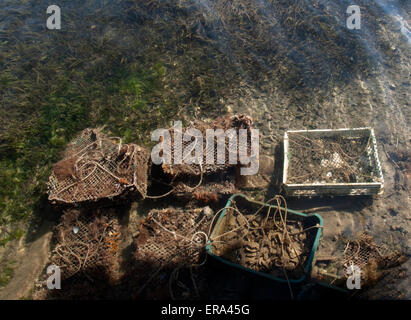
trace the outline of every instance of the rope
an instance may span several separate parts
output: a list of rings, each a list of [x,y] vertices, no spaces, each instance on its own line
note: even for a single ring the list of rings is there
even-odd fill
[[[146,195],[145,197],[149,199],[157,199],[162,198],[167,196],[173,192],[174,192],[176,188],[175,187],[173,188],[164,194],[163,195],[155,196]],[[202,184],[203,178],[203,171],[201,163],[200,164],[200,179],[196,186],[194,187],[190,187],[186,186],[191,190],[189,191],[193,191],[196,189]]]
[[[207,260],[207,255],[204,255],[204,259],[200,262],[193,262],[192,258],[197,256],[207,245],[216,244],[226,244],[233,240],[228,240],[227,236],[231,235],[240,234],[243,239],[247,239],[250,231],[260,229],[265,235],[264,230],[267,226],[269,221],[273,221],[275,228],[278,232],[276,235],[280,248],[279,257],[274,257],[273,264],[283,272],[289,288],[292,300],[294,297],[287,272],[287,263],[292,259],[297,259],[296,264],[304,271],[303,263],[301,259],[301,253],[296,249],[294,236],[322,226],[317,225],[308,227],[297,232],[291,233],[288,226],[288,212],[286,200],[281,196],[276,196],[264,203],[258,202],[252,200],[250,201],[260,205],[255,211],[247,215],[240,211],[235,204],[220,209],[214,213],[208,223],[209,225],[207,231],[198,230],[204,222],[205,216],[183,233],[172,230],[164,225],[158,217],[154,215],[150,216],[150,220],[162,230],[171,236],[181,247],[174,252],[169,259],[161,264],[161,265],[148,280],[139,291],[140,294],[148,283],[168,264],[177,256],[184,257],[184,261],[182,261],[180,266],[173,271],[169,279],[169,288],[171,299],[175,298],[172,286],[176,281],[181,286],[178,279],[178,270],[184,266],[190,268],[190,274],[194,289],[198,296],[198,289],[194,280],[193,269],[203,266]],[[213,227],[215,227],[215,222],[223,210],[227,210],[225,217],[231,216],[236,219],[236,226],[229,230],[222,230],[223,232],[219,234],[212,234]],[[268,211],[263,215],[261,225],[253,228],[250,224],[265,207]],[[267,204],[274,201],[277,205],[272,205],[267,208]]]
[[[61,181],[55,176],[49,183],[49,198],[52,199],[70,203],[77,202],[105,197],[112,197],[118,195],[128,187],[134,186],[141,194],[144,197],[146,193],[147,177],[139,175],[139,182],[136,173],[136,168],[141,164],[146,161],[145,154],[141,156],[138,152],[142,151],[137,145],[131,144],[123,144],[122,139],[118,137],[108,137],[97,135],[97,140],[89,143],[89,132],[83,134],[71,143],[66,152],[67,159],[74,159],[74,165],[65,169],[74,171],[69,178]],[[120,142],[113,141],[110,139],[115,139]],[[81,147],[87,143],[86,147]]]

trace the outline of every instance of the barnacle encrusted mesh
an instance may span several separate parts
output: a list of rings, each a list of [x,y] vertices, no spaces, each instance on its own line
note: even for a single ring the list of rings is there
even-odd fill
[[[218,195],[225,194],[231,194],[235,192],[235,188],[236,170],[241,166],[239,156],[240,150],[244,150],[248,157],[251,153],[251,138],[252,118],[245,115],[235,115],[231,116],[220,117],[213,121],[209,122],[197,120],[190,123],[187,127],[180,129],[173,127],[168,130],[171,140],[171,148],[168,153],[165,149],[163,155],[165,159],[168,155],[171,160],[171,164],[163,163],[162,168],[163,172],[171,178],[171,184],[174,188],[173,193],[178,196],[185,197],[191,197],[201,198],[207,193],[211,192]],[[198,145],[201,150],[201,155],[194,161],[187,161]],[[207,138],[207,130],[214,130],[215,136],[209,140]],[[246,139],[240,139],[240,129],[245,129],[245,133]],[[186,142],[183,138],[186,132],[192,139]],[[207,155],[212,155],[213,163],[207,163]],[[181,153],[180,163],[178,163],[177,148]],[[191,130],[198,130],[198,136]]]
[[[146,269],[154,272],[159,268],[172,268],[193,266],[200,263],[201,257],[204,252],[206,239],[205,232],[206,234],[213,215],[212,210],[208,207],[200,208],[186,209],[168,208],[160,210],[155,209],[151,211],[140,227],[140,233],[136,240],[136,245],[135,258],[140,265],[144,265]]]
[[[96,129],[85,129],[67,146],[62,160],[54,165],[48,184],[48,190],[49,200],[65,203],[77,203],[85,201],[95,201],[104,198],[109,198],[121,195],[127,191],[137,193],[138,197],[142,198],[146,196],[150,155],[148,151],[136,144],[122,144],[120,138],[109,138]]]
[[[220,117],[213,121],[209,122],[197,120],[190,123],[186,128],[182,128],[180,132],[177,128],[170,128],[169,131],[171,139],[171,151],[170,149],[171,164],[167,164],[163,165],[163,170],[171,176],[175,176],[180,174],[193,175],[200,175],[201,171],[204,174],[213,173],[224,170],[228,167],[232,167],[238,164],[238,152],[240,144],[244,144],[245,150],[250,151],[250,130],[252,126],[252,118],[245,115],[230,116]],[[199,142],[202,144],[201,165],[195,163],[187,164],[187,158],[190,156],[187,151],[193,151]],[[219,138],[223,138],[225,151],[220,162],[223,162],[218,164],[218,144]],[[214,144],[207,141],[207,130],[215,130]],[[181,164],[177,163],[176,149],[179,145],[183,152]],[[247,140],[238,139],[238,133],[240,129],[247,129]],[[180,134],[182,138],[186,132],[193,138],[187,142],[181,139],[176,139],[176,135]],[[229,153],[230,149],[235,155],[235,163],[230,165]],[[207,154],[213,154],[214,163],[207,165]],[[201,134],[198,140],[192,130],[197,129]],[[231,132],[227,130],[232,129],[234,130]]]
[[[345,268],[353,264],[361,268],[365,267],[371,259],[379,259],[384,257],[388,252],[387,248],[376,244],[371,236],[363,233],[357,239],[353,240],[347,242],[344,250],[342,263]]]
[[[197,200],[205,202],[217,202],[220,195],[229,195],[235,193],[236,189],[234,182],[229,180],[230,178],[229,174],[227,174],[227,181],[222,176],[211,178],[213,177],[207,177],[207,182],[204,183],[195,188],[188,185],[187,181],[175,183],[173,192],[175,196],[180,197],[186,199],[190,199],[194,198]],[[195,184],[194,180],[191,185]]]
[[[387,246],[377,244],[372,236],[366,233],[361,233],[356,239],[348,241],[347,240],[341,261],[345,277],[348,277],[347,270],[350,267],[355,266],[359,268],[361,273],[362,285],[375,283],[382,275],[383,271],[397,265],[401,264],[403,256],[400,252],[389,249]]]
[[[85,275],[90,279],[108,278],[114,281],[117,279],[119,266],[118,260],[121,238],[119,224],[114,209],[97,209],[85,212],[81,212],[77,210],[72,209],[65,212],[61,219],[61,222],[54,228],[53,238],[54,248],[49,262],[59,267],[61,271],[61,280],[70,278],[76,275],[80,276]]]

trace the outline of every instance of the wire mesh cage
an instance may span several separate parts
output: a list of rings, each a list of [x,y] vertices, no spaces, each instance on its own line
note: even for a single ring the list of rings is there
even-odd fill
[[[85,129],[68,145],[63,155],[63,159],[54,165],[48,184],[48,190],[49,200],[55,203],[75,204],[87,201],[95,201],[105,198],[112,198],[130,192],[138,198],[146,197],[149,168],[150,155],[148,151],[136,144],[122,144],[121,138],[109,138],[97,129]]]
[[[283,186],[287,195],[308,196],[325,194],[342,195],[358,195],[381,194],[384,181],[378,155],[375,136],[373,128],[354,128],[356,129],[316,130],[293,130],[285,132],[284,141],[284,153]]]
[[[315,268],[313,268],[312,277],[322,282],[331,284],[331,285],[346,289],[346,283],[348,278],[356,273],[360,276],[360,281],[361,287],[368,287],[374,284],[391,268],[403,264],[405,256],[398,251],[391,249],[386,245],[377,243],[373,237],[367,233],[363,232],[350,239],[344,237],[337,241],[336,248],[331,257],[323,258],[319,257]]]
[[[58,225],[54,227],[51,246],[51,254],[47,266],[47,271],[40,276],[33,293],[33,299],[38,300],[53,299],[103,299],[109,297],[112,289],[120,283],[122,272],[120,268],[122,236],[116,210],[115,208],[87,209],[73,209],[65,210]],[[53,280],[53,285],[59,284],[56,290],[49,287],[50,276],[57,275],[56,266],[59,271],[59,280]],[[55,267],[50,275],[48,267]]]
[[[348,241],[343,252],[343,257],[341,263],[345,271],[351,266],[357,266],[361,271],[361,276],[363,285],[375,283],[382,275],[382,271],[392,267],[401,263],[403,256],[401,253],[390,249],[384,245],[377,244],[372,236],[366,233],[362,233],[354,240]],[[345,274],[345,278],[349,275]]]
[[[170,184],[173,188],[173,194],[179,197],[215,200],[221,195],[233,194],[236,190],[235,183],[239,166],[239,150],[245,150],[246,154],[251,154],[251,135],[252,121],[251,117],[243,115],[220,117],[211,122],[199,121],[191,122],[186,128],[178,129],[174,127],[168,130],[170,135],[172,148],[164,153],[164,157],[169,156],[171,164],[163,163],[161,167],[164,173],[170,180]],[[192,158],[188,161],[188,157],[193,157],[192,153],[197,147],[201,151],[196,159]],[[245,129],[247,139],[239,139],[239,129]],[[213,130],[214,136],[208,139],[208,130]],[[191,140],[182,139],[186,133],[190,135]],[[198,136],[191,130],[196,130]]]
[[[145,265],[147,270],[155,270],[159,268],[164,268],[169,269],[186,267],[199,264],[205,250],[205,243],[207,239],[206,232],[213,215],[213,211],[208,207],[200,208],[186,209],[168,208],[160,210],[155,209],[150,211],[150,213],[140,226],[140,233],[136,240],[136,245],[135,258],[141,265]]]
[[[84,212],[72,209],[66,211],[63,215],[60,223],[54,228],[53,238],[54,248],[49,262],[59,267],[61,271],[61,279],[65,280],[77,275],[85,275],[89,278],[95,279],[108,277],[114,282],[118,277],[118,260],[120,248],[121,236],[118,220],[115,214],[115,209],[103,209],[87,210]]]
[[[378,259],[388,255],[390,252],[385,246],[377,245],[374,241],[372,237],[364,233],[357,238],[357,239],[349,241],[347,243],[343,253],[342,266],[347,267],[353,264],[361,268],[363,268],[368,264],[371,259]]]

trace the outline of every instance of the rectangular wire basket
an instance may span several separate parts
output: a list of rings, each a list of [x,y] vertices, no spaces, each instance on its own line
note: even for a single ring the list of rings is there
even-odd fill
[[[284,133],[284,143],[283,188],[287,196],[312,196],[328,194],[333,195],[367,195],[382,194],[384,181],[378,154],[374,131],[371,127],[364,128],[334,129],[299,130],[290,130]]]

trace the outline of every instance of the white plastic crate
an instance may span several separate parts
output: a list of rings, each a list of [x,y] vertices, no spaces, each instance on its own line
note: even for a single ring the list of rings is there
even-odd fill
[[[288,130],[284,136],[284,152],[283,185],[284,190],[287,195],[302,196],[313,196],[326,194],[333,195],[369,195],[382,193],[384,181],[378,155],[374,129],[366,128],[332,129],[300,130]],[[354,156],[344,149],[344,142],[348,149],[352,146],[364,151]],[[300,168],[300,176],[294,176]],[[347,179],[341,179],[344,174]],[[340,178],[333,177],[340,174]],[[306,173],[301,175],[301,170]],[[320,175],[314,178],[315,174]],[[298,143],[296,138],[300,139]]]

